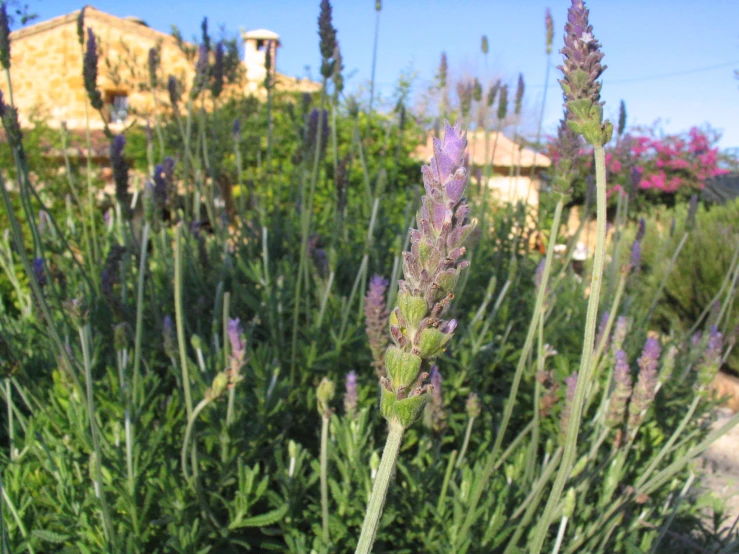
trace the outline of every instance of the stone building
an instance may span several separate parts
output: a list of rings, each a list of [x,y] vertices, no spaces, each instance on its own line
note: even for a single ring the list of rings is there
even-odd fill
[[[172,36],[148,27],[142,20],[130,17],[120,18],[88,6],[84,10],[84,26],[92,29],[98,40],[100,52],[97,83],[105,104],[102,114],[115,132],[131,124],[153,118],[155,111],[170,110],[166,85],[169,75],[174,75],[185,89],[184,99],[194,76],[193,45],[186,43],[181,44]],[[82,78],[83,50],[79,42],[77,30],[79,10],[14,31],[11,35],[11,77],[13,85],[13,101],[18,108],[22,125],[28,125],[33,118],[41,118],[52,127],[57,127],[64,121],[69,129],[80,129],[86,126],[86,106],[89,111],[91,129],[101,129],[104,125],[100,117],[90,109]],[[224,90],[223,95],[242,94],[264,95],[265,55],[267,48],[271,51],[272,69],[276,66],[277,50],[280,44],[278,34],[261,29],[243,34],[246,56],[242,61],[245,71],[241,82],[228,85]],[[315,92],[320,85],[305,79],[300,80],[282,75],[274,71],[275,90]],[[158,76],[159,86],[154,93],[149,86],[148,57],[150,48],[158,48],[161,62]],[[0,89],[8,99],[7,84],[3,78]]]

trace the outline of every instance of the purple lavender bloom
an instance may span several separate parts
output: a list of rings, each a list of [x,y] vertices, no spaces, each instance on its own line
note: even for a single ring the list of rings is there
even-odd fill
[[[10,68],[10,42],[9,35],[10,33],[6,2],[2,2],[0,6],[0,63],[4,69],[9,70]]]
[[[552,50],[553,36],[553,20],[550,9],[547,7],[545,15],[546,41],[546,51],[547,55],[551,54]]]
[[[234,142],[239,143],[241,139],[241,122],[239,118],[236,118],[233,123],[232,134]]]
[[[174,335],[173,322],[171,316],[168,315],[163,318],[163,342],[165,353],[171,357],[174,357],[176,353],[175,350],[175,340]]]
[[[615,353],[621,350],[624,341],[627,333],[629,322],[628,318],[625,316],[619,316],[616,321],[613,333],[611,339],[612,351]]]
[[[39,286],[43,289],[47,284],[46,274],[44,268],[44,260],[40,257],[36,257],[33,261],[32,265],[34,277]]]
[[[565,403],[560,414],[560,438],[561,442],[564,442],[572,411],[572,405],[574,400],[578,379],[578,372],[573,372],[569,377],[565,378],[566,393],[565,394]]]
[[[459,82],[457,85],[457,92],[460,104],[460,110],[463,117],[468,117],[471,107],[473,95],[473,88],[474,86],[472,82]]]
[[[227,331],[231,350],[229,358],[229,367],[227,370],[229,381],[229,385],[234,385],[241,380],[239,372],[246,360],[246,342],[243,336],[243,329],[238,318],[229,318],[228,322]]]
[[[466,402],[466,410],[468,417],[472,418],[476,418],[480,416],[481,412],[481,403],[479,398],[476,393],[470,393]]]
[[[633,270],[639,270],[641,263],[641,255],[642,251],[641,246],[641,241],[636,239],[632,245],[630,257],[630,265]]]
[[[153,179],[154,181],[154,200],[159,209],[163,209],[168,204],[173,205],[176,195],[174,179],[174,169],[175,163],[174,159],[168,156],[162,164],[158,164],[155,168]]]
[[[723,335],[715,325],[711,327],[707,346],[696,369],[698,373],[698,383],[703,387],[707,386],[713,379],[716,373],[721,367],[723,359],[723,349],[724,339]]]
[[[319,17],[318,19],[320,52],[322,57],[321,74],[325,79],[329,79],[333,73],[334,67],[334,63],[332,60],[337,44],[337,32],[332,23],[332,7],[329,0],[321,0]]]
[[[156,88],[158,80],[157,75],[160,61],[159,52],[157,48],[152,47],[149,51],[148,56],[148,65],[150,86],[153,91]]]
[[[85,33],[84,16],[86,7],[84,7],[78,12],[77,23],[77,31],[78,41],[81,47],[84,45],[84,37]]]
[[[616,351],[616,361],[613,378],[614,382],[614,386],[609,403],[608,410],[606,417],[606,424],[611,427],[617,427],[623,423],[628,401],[631,395],[632,389],[632,384],[629,366],[626,353],[622,350]]]
[[[223,90],[224,80],[224,47],[223,42],[219,42],[216,46],[214,54],[214,61],[211,72],[212,83],[211,84],[211,92],[214,98],[218,98]]]
[[[496,98],[501,87],[501,81],[497,80],[494,84],[491,84],[488,90],[486,101],[488,108],[492,107]]]
[[[348,417],[354,418],[357,410],[358,397],[357,386],[357,376],[356,372],[352,370],[346,376],[345,386],[344,405],[345,412]]]
[[[38,230],[40,235],[45,235],[51,228],[51,219],[49,214],[44,210],[39,210],[38,225]]]
[[[603,104],[600,100],[601,83],[597,81],[606,67],[601,64],[603,54],[600,50],[600,45],[592,34],[593,29],[588,20],[590,11],[585,7],[583,0],[573,0],[568,12],[568,21],[565,26],[564,46],[561,51],[564,56],[564,64],[558,68],[565,74],[560,82],[569,114],[568,123],[574,131],[582,135],[591,144],[601,146],[609,142],[612,132],[612,125],[608,122],[603,123]]]
[[[83,65],[83,73],[84,85],[93,108],[97,110],[101,110],[103,106],[103,101],[101,93],[97,88],[98,62],[97,41],[92,29],[88,27],[87,34],[87,47],[85,53]]]
[[[439,82],[439,87],[442,88],[446,87],[448,74],[448,65],[447,56],[445,52],[441,52],[441,57],[438,76]]]
[[[318,145],[322,154],[325,151],[329,136],[329,130],[328,112],[326,109],[319,112],[318,108],[313,108],[309,115],[307,131],[305,139],[305,145],[309,158],[312,159],[315,154],[315,149]],[[320,127],[320,138],[319,135],[319,125]]]
[[[418,229],[410,229],[411,250],[403,253],[403,265],[404,279],[399,281],[398,304],[390,316],[390,332],[395,345],[388,348],[385,357],[388,378],[382,378],[382,412],[386,418],[408,428],[413,423],[428,398],[429,389],[425,382],[432,363],[446,348],[456,327],[456,321],[443,319],[454,297],[453,291],[460,272],[470,264],[462,258],[466,252],[464,244],[474,225],[468,221],[468,207],[463,196],[468,177],[463,160],[467,141],[459,125],[452,126],[446,121],[446,133],[442,140],[435,138],[433,142],[434,156],[429,165],[422,168],[425,192],[417,217]]]
[[[122,211],[125,217],[130,217],[130,204],[131,198],[128,189],[128,165],[124,155],[124,150],[126,142],[123,135],[117,135],[114,139],[110,146],[110,161],[113,173],[116,197],[121,206]]]
[[[504,83],[499,90],[499,97],[497,115],[498,120],[502,121],[506,118],[508,107],[508,86]]]
[[[646,223],[644,218],[642,217],[639,222],[637,233],[635,239],[637,241],[642,241],[645,235],[646,229]]]
[[[175,76],[169,74],[168,81],[168,85],[167,85],[169,96],[170,103],[173,109],[176,112],[178,108],[178,104],[181,96],[181,92],[179,84]]]
[[[389,282],[377,274],[371,278],[365,300],[364,308],[365,314],[366,332],[369,340],[369,344],[373,359],[373,364],[378,377],[385,377],[384,355],[389,341],[387,329],[389,315],[386,306],[385,293]]]
[[[201,44],[198,49],[198,55],[195,67],[195,74],[190,95],[193,99],[197,97],[207,85],[209,77],[209,69],[208,50],[205,44]]]
[[[520,72],[518,79],[515,97],[514,112],[517,116],[521,114],[523,96],[525,87],[524,82],[523,76]]]
[[[643,419],[644,414],[654,400],[656,393],[658,381],[658,376],[657,369],[661,348],[658,341],[653,337],[649,337],[646,342],[641,356],[637,362],[640,368],[637,382],[633,390],[629,411],[628,434],[632,438]]]
[[[617,130],[617,134],[620,138],[623,134],[626,126],[626,114],[625,101],[621,100],[619,108],[619,112]]]

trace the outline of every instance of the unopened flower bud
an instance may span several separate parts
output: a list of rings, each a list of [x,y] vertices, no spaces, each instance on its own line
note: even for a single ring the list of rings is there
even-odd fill
[[[318,411],[323,415],[327,415],[331,413],[330,404],[335,395],[335,383],[331,380],[325,377],[324,377],[319,384],[316,391],[316,395],[318,403]]]

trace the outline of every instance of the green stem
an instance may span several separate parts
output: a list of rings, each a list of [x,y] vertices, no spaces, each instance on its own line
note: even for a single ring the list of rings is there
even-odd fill
[[[190,476],[187,467],[187,451],[193,427],[196,420],[201,411],[210,403],[210,399],[203,399],[195,408],[192,413],[188,418],[187,426],[182,448],[181,451],[181,460],[183,475],[187,483],[190,484]]]
[[[134,360],[132,380],[132,401],[135,406],[138,387],[138,379],[140,371],[141,351],[141,346],[143,330],[144,300],[144,285],[146,270],[148,240],[150,228],[150,224],[146,221],[142,233],[137,290],[136,329],[134,351]]]
[[[446,498],[448,486],[451,476],[453,470],[455,466],[455,462],[457,454],[457,450],[453,450],[451,454],[448,463],[443,482],[442,487],[437,504],[437,512],[442,515],[445,507],[444,503]]]
[[[175,236],[175,249],[174,253],[175,263],[175,277],[174,282],[176,327],[180,358],[184,393],[188,419],[191,419],[193,412],[188,363],[186,351],[184,324],[184,318],[182,294],[183,289],[182,276],[182,224],[178,224]]]
[[[596,244],[590,293],[588,304],[581,362],[575,395],[572,405],[572,411],[567,430],[562,461],[543,513],[536,528],[531,549],[532,554],[536,554],[540,552],[548,532],[551,517],[559,501],[577,453],[577,441],[587,389],[590,385],[590,379],[599,300],[603,274],[605,255],[606,221],[606,189],[605,152],[603,146],[595,146],[594,151],[596,174],[597,218],[596,235]]]
[[[390,421],[388,437],[369,501],[358,544],[355,554],[370,554],[374,542],[392,473],[395,467],[405,428],[398,421]]]
[[[327,545],[330,541],[329,530],[329,517],[328,494],[328,480],[327,476],[328,468],[328,437],[330,417],[326,414],[323,414],[322,419],[320,462],[320,479],[321,497],[322,519],[322,528],[323,540]]]
[[[472,428],[474,423],[475,417],[470,417],[468,423],[462,447],[460,451],[459,457],[456,463],[455,467],[459,469],[462,465],[466,451],[468,447],[469,442],[471,435]]]

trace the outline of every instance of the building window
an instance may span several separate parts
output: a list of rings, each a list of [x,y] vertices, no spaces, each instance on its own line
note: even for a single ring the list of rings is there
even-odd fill
[[[266,42],[265,40],[261,39],[257,39],[256,43],[256,47],[258,51],[263,51],[265,50]]]
[[[109,122],[112,124],[125,123],[129,112],[129,103],[128,96],[125,92],[115,91],[107,91],[105,101],[109,116]]]

